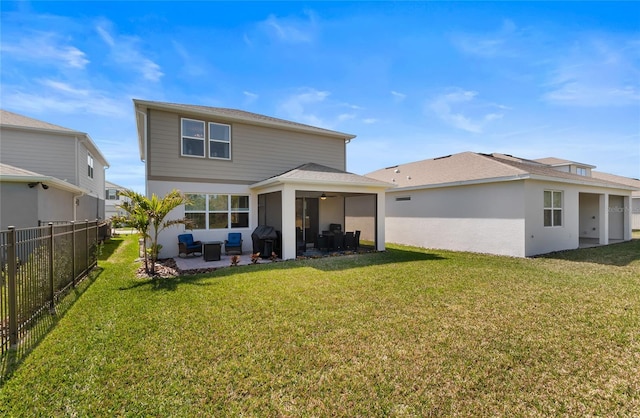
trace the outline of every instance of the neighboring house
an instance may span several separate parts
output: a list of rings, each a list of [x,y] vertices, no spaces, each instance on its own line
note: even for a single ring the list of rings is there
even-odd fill
[[[0,229],[5,229],[9,226],[22,227],[31,227],[52,221],[92,220],[105,217],[103,193],[105,168],[108,168],[108,162],[87,134],[3,110],[0,110],[0,163],[2,167],[0,174]]]
[[[620,176],[596,171],[592,171],[592,177],[600,179],[610,181],[627,185],[639,189],[632,192],[631,203],[630,208],[624,210],[630,210],[632,218],[632,230],[640,230],[640,180],[638,179]]]
[[[269,225],[279,232],[280,239],[276,246],[283,260],[295,258],[301,243],[306,247],[314,246],[317,236],[334,224],[339,224],[344,231],[362,230],[362,236],[373,240],[378,250],[384,250],[384,191],[389,185],[383,182],[346,172],[346,146],[355,136],[343,133],[234,109],[134,100],[141,160],[145,162],[146,194],[163,196],[174,188],[186,194],[192,203],[177,209],[171,216],[190,218],[195,225],[192,231],[195,239],[203,241],[224,241],[230,232],[242,232],[244,253],[252,251],[251,233],[259,226]],[[171,257],[178,255],[177,234],[184,232],[184,227],[170,227],[161,234],[159,242],[162,246],[160,257]]]
[[[466,152],[457,154],[385,168],[368,174],[370,178],[393,183],[397,186],[386,193],[386,237],[389,242],[425,247],[496,254],[521,257],[578,248],[581,243],[604,244],[631,239],[631,213],[624,208],[629,208],[633,187],[628,185],[592,176],[591,165],[554,159],[533,161],[502,154],[485,154]]]
[[[126,188],[118,185],[109,181],[105,181],[105,219],[109,219],[114,216],[127,216],[127,212],[120,208],[124,202],[129,201],[129,199],[121,195],[122,190],[123,192]]]

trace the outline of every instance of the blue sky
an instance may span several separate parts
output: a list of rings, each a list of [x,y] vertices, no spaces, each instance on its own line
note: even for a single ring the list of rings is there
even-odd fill
[[[144,170],[138,154],[132,98],[235,108],[355,134],[357,138],[348,145],[348,171],[362,174],[392,165],[465,151],[500,152],[527,158],[558,157],[596,165],[599,170],[640,179],[640,2],[232,2],[1,2],[1,105],[4,109],[88,133],[110,162],[107,180],[144,192]]]

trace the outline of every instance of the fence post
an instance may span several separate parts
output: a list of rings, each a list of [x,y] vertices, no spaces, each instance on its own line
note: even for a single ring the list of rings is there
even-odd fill
[[[49,272],[49,296],[50,300],[49,311],[51,315],[55,314],[55,306],[54,297],[55,293],[54,280],[54,258],[55,254],[54,247],[54,222],[49,222],[50,241],[49,256],[49,264],[48,268]]]
[[[8,243],[8,293],[9,335],[10,347],[12,348],[16,347],[18,339],[17,318],[17,294],[16,290],[17,272],[16,243],[16,235],[15,226],[9,226]]]
[[[72,286],[75,287],[76,285],[76,252],[75,231],[75,221],[71,221],[72,227],[72,235],[71,233],[72,239]]]
[[[85,219],[85,245],[87,248],[85,252],[85,273],[88,273],[89,269],[89,223],[88,219]]]

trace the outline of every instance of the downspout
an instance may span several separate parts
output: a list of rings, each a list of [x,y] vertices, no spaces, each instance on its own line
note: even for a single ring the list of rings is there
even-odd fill
[[[344,155],[345,157],[343,171],[347,171],[347,146],[351,141],[351,139],[345,138],[344,147]]]

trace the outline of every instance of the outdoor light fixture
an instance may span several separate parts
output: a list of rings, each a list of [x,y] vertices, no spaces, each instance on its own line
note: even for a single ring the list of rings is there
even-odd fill
[[[324,193],[322,193],[320,197],[321,200],[326,200],[327,198],[326,194]]]
[[[41,185],[43,189],[47,190],[49,187],[48,185],[44,184],[41,182],[31,182],[33,183],[28,183],[28,187],[30,188],[34,188],[35,187],[39,184]]]

